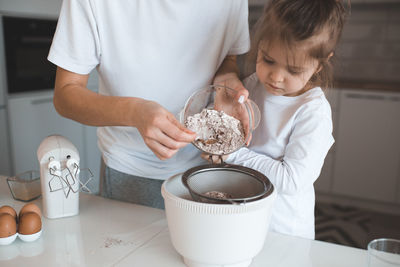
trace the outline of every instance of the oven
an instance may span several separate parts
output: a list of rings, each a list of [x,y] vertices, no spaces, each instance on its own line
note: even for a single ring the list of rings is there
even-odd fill
[[[56,66],[49,62],[47,58],[57,24],[57,20],[48,19],[26,18],[2,16],[5,47],[7,82],[8,94],[50,89],[54,89]]]

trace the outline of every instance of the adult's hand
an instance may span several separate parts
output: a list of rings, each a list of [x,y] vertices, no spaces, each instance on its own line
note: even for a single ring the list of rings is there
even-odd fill
[[[177,121],[173,114],[167,111],[167,110],[157,103],[152,101],[142,100],[142,104],[138,105],[139,109],[137,109],[135,115],[136,127],[142,136],[145,143],[154,153],[159,159],[164,160],[172,157],[178,150],[194,140],[196,136],[196,134],[186,128]]]
[[[131,97],[107,96],[95,93],[86,88],[88,75],[82,75],[71,72],[58,67],[57,72],[54,99],[54,105],[59,114],[84,124],[95,126],[121,126],[136,127],[142,136],[146,144],[154,153],[159,159],[166,159],[171,157],[181,148],[195,139],[195,134],[182,126],[175,118],[172,114],[156,103],[139,98]]]

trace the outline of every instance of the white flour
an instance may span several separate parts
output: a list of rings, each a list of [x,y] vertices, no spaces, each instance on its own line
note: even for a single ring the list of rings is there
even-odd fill
[[[243,145],[245,143],[243,129],[241,122],[235,118],[226,114],[225,112],[208,109],[203,109],[201,112],[188,117],[185,123],[186,127],[196,133],[197,135],[195,143],[199,148],[208,153],[218,155],[231,153]]]
[[[226,199],[231,198],[233,197],[229,194],[224,192],[214,191],[209,191],[211,192],[207,192],[203,195],[205,195],[209,197],[220,199]]]

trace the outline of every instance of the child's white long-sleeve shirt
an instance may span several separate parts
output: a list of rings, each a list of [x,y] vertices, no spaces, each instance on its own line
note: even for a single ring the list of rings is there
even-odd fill
[[[261,121],[258,127],[253,133],[251,143],[248,148],[243,148],[229,156],[226,162],[240,165],[252,168],[266,175],[271,181],[278,193],[271,217],[270,230],[277,232],[314,239],[315,235],[314,218],[315,195],[313,184],[319,176],[326,156],[334,141],[332,134],[332,125],[331,108],[321,88],[316,87],[299,96],[294,97],[276,96],[269,94],[258,80],[255,73],[244,81],[245,86],[249,91],[249,97],[257,103],[261,112]]]

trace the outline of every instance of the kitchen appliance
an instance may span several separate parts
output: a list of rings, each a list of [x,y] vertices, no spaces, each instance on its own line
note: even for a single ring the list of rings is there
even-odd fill
[[[174,247],[183,257],[185,264],[190,267],[245,267],[249,266],[253,258],[262,249],[268,229],[272,208],[276,195],[276,191],[267,177],[255,170],[246,167],[223,163],[223,154],[229,154],[241,148],[251,139],[251,133],[258,125],[260,118],[260,113],[256,104],[249,99],[243,103],[236,102],[236,91],[224,86],[209,86],[194,93],[187,101],[184,108],[180,114],[180,120],[183,125],[189,116],[200,113],[204,109],[211,109],[222,111],[240,121],[243,129],[244,140],[235,144],[230,151],[212,154],[195,143],[192,144],[205,153],[209,154],[211,159],[216,155],[220,158],[220,164],[213,163],[194,167],[182,173],[169,178],[163,183],[161,192],[165,202],[165,207],[171,240]],[[227,142],[225,131],[219,137],[218,142]],[[209,121],[204,122],[204,124],[208,127]]]
[[[252,260],[262,249],[268,229],[273,204],[276,197],[276,192],[270,183],[269,189],[263,198],[240,205],[206,203],[193,201],[190,193],[182,182],[182,174],[178,174],[164,181],[162,188],[162,195],[165,201],[166,215],[172,243],[177,252],[183,256],[184,263],[189,267],[246,267],[250,265]],[[227,172],[219,175],[228,175],[233,170],[227,170]],[[239,174],[246,175],[244,172]]]
[[[47,58],[57,24],[57,20],[51,19],[25,18],[18,17],[2,16],[3,23],[6,61],[6,68],[8,88],[8,93],[15,93],[32,91],[49,89],[53,89],[55,80],[56,66],[49,62]]]
[[[37,151],[37,155],[40,166],[40,174],[43,212],[44,216],[51,219],[77,215],[79,212],[79,192],[80,188],[85,191],[90,192],[86,185],[91,179],[92,175],[89,169],[90,177],[85,183],[81,183],[79,176],[81,170],[79,166],[80,160],[79,153],[75,146],[66,138],[60,135],[52,135],[45,138],[41,143]]]

